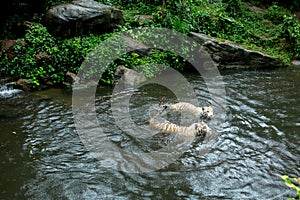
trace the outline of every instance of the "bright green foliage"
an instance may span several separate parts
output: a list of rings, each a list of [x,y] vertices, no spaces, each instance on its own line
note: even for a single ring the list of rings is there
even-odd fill
[[[290,48],[289,50],[292,52],[293,52],[293,57],[299,59],[300,57],[300,26],[299,22],[295,19],[295,16],[290,16],[284,15],[284,18],[282,28],[282,37],[286,39],[286,41]]]
[[[263,16],[267,19],[271,21],[272,21],[272,23],[277,25],[282,23],[284,19],[285,14],[286,15],[288,15],[289,12],[285,9],[283,7],[277,6],[279,5],[275,3],[273,4],[268,8],[267,13]]]
[[[114,32],[124,31],[144,27],[162,27],[178,31],[187,34],[191,32],[199,32],[222,39],[230,40],[251,49],[260,51],[281,59],[288,65],[292,59],[300,59],[300,26],[298,20],[286,9],[290,7],[294,9],[300,7],[299,1],[292,1],[288,3],[278,0],[278,4],[268,0],[250,0],[257,5],[264,5],[266,9],[258,11],[246,1],[242,0],[132,0],[118,1],[120,0],[98,0],[99,2],[117,7],[123,11],[124,17],[126,22],[125,26],[121,26]],[[34,24],[31,28],[27,30],[25,35],[20,38],[14,48],[15,57],[11,60],[5,55],[0,55],[0,74],[10,75],[14,77],[20,77],[27,78],[37,85],[48,83],[59,84],[63,83],[65,72],[70,71],[76,73],[87,55],[99,44],[114,33],[99,35],[92,35],[77,37],[70,39],[61,39],[52,37],[42,25],[38,24]],[[120,64],[130,68],[134,68],[142,72],[149,77],[153,76],[157,70],[150,63],[160,63],[178,69],[182,69],[187,67],[187,63],[180,57],[170,52],[155,50],[148,56],[142,56],[134,52],[129,53],[117,59],[114,63],[110,63],[107,70],[101,78],[102,83],[111,84],[114,74],[115,67]],[[152,15],[153,19],[141,24],[133,15]],[[42,1],[46,10],[54,5],[60,4],[62,0]],[[42,19],[42,15],[30,18],[39,22]],[[12,22],[16,23],[19,18],[13,18]],[[17,34],[11,34],[12,37]]]
[[[104,34],[99,36],[93,35],[72,38],[70,39],[60,40],[51,36],[41,24],[33,24],[27,31],[24,37],[18,40],[17,45],[14,46],[14,51],[15,57],[10,60],[6,54],[1,55],[1,59],[0,63],[1,67],[0,73],[3,75],[9,75],[18,78],[20,77],[28,79],[37,86],[48,84],[58,85],[63,83],[66,72],[69,71],[77,73],[79,69],[89,52],[93,50],[104,40],[111,36],[113,34]],[[149,64],[154,63],[158,63],[163,64],[168,67],[171,66],[178,69],[182,68],[184,64],[184,60],[172,53],[157,50],[152,52],[149,57],[142,56],[134,52],[129,53],[117,59],[112,63],[107,63],[108,67],[101,77],[100,81],[105,84],[111,84],[114,77],[114,72],[117,65],[124,65],[130,68],[134,68],[143,73],[148,77],[152,77],[158,69]],[[96,56],[102,54],[101,49],[97,49]],[[87,74],[92,76],[95,72],[92,71]],[[107,61],[111,59],[112,55],[108,55]],[[97,60],[90,55],[89,57],[96,61]],[[143,69],[139,67],[143,65]]]
[[[258,6],[268,6],[274,3],[278,4],[279,5],[289,9],[293,11],[298,10],[300,9],[300,1],[298,0],[247,0],[250,2]]]
[[[61,73],[56,70],[54,66],[54,62],[51,58],[51,56],[56,54],[59,51],[58,48],[53,48],[55,45],[55,39],[47,32],[46,28],[38,24],[34,24],[27,32],[24,38],[19,39],[14,47],[14,52],[15,56],[11,61],[7,57],[1,58],[1,73],[10,73],[12,76],[28,78],[30,81],[38,86],[42,80],[45,82],[49,80],[54,73]],[[55,83],[60,81],[58,76],[57,79],[51,80]]]
[[[257,50],[279,58],[289,65],[291,59],[299,59],[298,46],[299,40],[297,34],[299,24],[295,18],[291,16],[290,11],[282,7],[275,3],[267,2],[269,8],[255,12],[255,8],[251,9],[249,4],[241,0],[189,0],[167,1],[166,7],[161,7],[163,1],[156,1],[150,6],[148,1],[140,1],[136,4],[128,2],[119,3],[121,2],[111,0],[107,2],[120,7],[125,12],[125,19],[128,19],[126,25],[120,30],[127,30],[138,27],[140,25],[133,19],[133,15],[140,14],[150,14],[154,17],[153,21],[142,26],[160,27],[164,27],[188,34],[192,31],[199,32],[212,36],[233,41],[253,50]]]
[[[172,67],[178,70],[182,70],[185,64],[185,60],[179,56],[174,54],[175,53],[161,51],[159,50],[155,50],[151,52],[150,56],[146,57],[139,54],[135,52],[133,52],[126,54],[114,62],[120,65],[124,65],[125,67],[134,69],[140,72],[147,77],[150,78],[154,77],[155,75],[161,71],[161,66],[164,66],[165,68]],[[160,65],[158,67],[158,64],[162,64]]]
[[[288,187],[293,188],[297,193],[299,199],[300,197],[300,186],[299,188],[300,182],[300,178],[291,178],[286,175],[284,175],[280,177],[285,183]],[[289,198],[289,200],[295,200],[295,198]]]
[[[13,77],[20,77],[29,79],[33,83],[38,86],[42,83],[56,84],[55,85],[63,83],[65,75],[67,71],[77,72],[81,64],[88,52],[92,50],[98,44],[105,39],[109,35],[95,36],[91,35],[88,37],[78,37],[71,39],[59,40],[51,36],[41,24],[33,24],[27,31],[24,38],[19,39],[14,47],[14,54],[16,55],[12,60],[6,55],[2,54],[0,63],[1,67],[0,73],[9,75]]]

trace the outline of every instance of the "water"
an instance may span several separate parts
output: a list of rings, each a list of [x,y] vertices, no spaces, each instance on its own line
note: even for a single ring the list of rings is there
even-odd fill
[[[3,85],[5,86],[0,87],[0,99],[4,99],[13,97],[22,92],[23,91],[19,89],[15,89],[9,86]]]
[[[0,199],[142,199],[282,199],[295,196],[295,192],[287,187],[279,177],[284,174],[294,177],[299,177],[300,157],[300,134],[300,92],[299,87],[300,69],[278,69],[265,71],[223,71],[222,75],[225,83],[228,103],[222,124],[218,124],[213,120],[208,122],[217,136],[217,140],[211,145],[211,150],[204,155],[201,150],[205,143],[202,139],[196,138],[190,148],[175,161],[166,167],[153,172],[141,173],[127,173],[104,167],[84,146],[75,129],[72,112],[71,91],[54,89],[32,93],[24,92],[17,96],[0,100],[1,154]],[[104,131],[112,142],[122,148],[134,151],[150,151],[168,144],[173,138],[169,136],[157,136],[147,140],[139,140],[125,133],[116,126],[111,114],[110,103],[112,88],[99,87],[96,99],[96,107],[99,124],[104,127]],[[166,96],[169,101],[175,100],[175,96],[163,88],[155,86],[148,86],[141,89],[132,96],[130,112],[135,123],[142,127],[146,127],[151,105],[160,101],[162,96]],[[196,91],[200,104],[206,105],[214,102],[208,101],[209,95],[202,79],[194,74],[186,75]]]

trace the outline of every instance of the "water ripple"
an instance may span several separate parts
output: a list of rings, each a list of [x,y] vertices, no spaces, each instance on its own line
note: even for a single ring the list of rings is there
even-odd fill
[[[22,192],[15,188],[13,194],[24,194],[27,199],[168,199],[270,199],[276,196],[280,199],[293,196],[293,192],[289,190],[280,179],[279,175],[299,176],[300,156],[299,119],[300,108],[299,89],[291,80],[297,80],[294,73],[282,70],[276,71],[252,71],[224,72],[223,78],[226,88],[226,99],[222,95],[218,96],[218,85],[209,93],[203,80],[194,75],[187,75],[188,79],[193,86],[199,100],[199,105],[212,105],[217,109],[215,118],[207,122],[213,129],[214,142],[205,141],[199,138],[195,139],[188,149],[177,161],[158,171],[140,174],[130,174],[113,170],[102,166],[100,161],[95,158],[93,153],[88,151],[80,140],[74,125],[70,101],[71,95],[57,95],[62,93],[57,90],[51,91],[57,96],[53,98],[40,93],[26,100],[14,99],[0,103],[0,121],[4,139],[1,144],[4,181],[0,187],[6,187],[1,194],[9,199],[9,182],[12,172],[21,176],[15,180],[21,180]],[[126,150],[147,152],[164,147],[173,137],[156,135],[151,138],[141,139],[124,132],[122,128],[116,126],[111,109],[111,89],[105,88],[99,88],[96,97],[96,112],[99,122],[108,138],[116,145]],[[168,97],[171,102],[176,100],[173,95],[155,87],[159,95],[150,95],[156,92],[153,88],[149,87],[135,92],[130,101],[130,114],[133,120],[138,126],[146,128],[153,104],[158,104],[162,96]],[[9,166],[17,166],[21,164],[24,170],[14,170]],[[130,93],[124,92],[115,97],[119,100]],[[227,107],[217,104],[223,100],[227,101]],[[12,126],[17,132],[16,137],[12,133]],[[122,153],[114,152],[120,160]],[[208,147],[207,153],[203,154],[203,150]]]

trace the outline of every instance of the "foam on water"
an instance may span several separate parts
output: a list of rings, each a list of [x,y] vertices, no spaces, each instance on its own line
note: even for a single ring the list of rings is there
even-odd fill
[[[3,86],[1,86],[0,89],[0,98],[10,98],[23,91],[19,89],[15,89],[6,85]]]

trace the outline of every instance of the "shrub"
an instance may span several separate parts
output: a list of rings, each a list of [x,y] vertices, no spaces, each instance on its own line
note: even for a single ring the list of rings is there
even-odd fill
[[[40,24],[33,24],[26,32],[25,37],[18,40],[14,48],[15,57],[11,59],[5,54],[1,54],[1,59],[0,63],[1,67],[0,74],[6,74],[18,78],[22,77],[28,79],[36,86],[47,84],[59,85],[63,83],[66,72],[69,71],[77,73],[82,63],[90,51],[92,50],[104,40],[114,34],[93,35],[77,37],[69,39],[61,40],[52,37],[47,31],[47,29]],[[124,65],[130,68],[136,69],[148,77],[152,77],[159,69],[154,68],[149,65],[152,63],[159,63],[179,69],[183,66],[184,60],[174,54],[157,50],[153,50],[149,57],[142,56],[134,52],[127,53],[109,65],[100,80],[104,84],[111,84],[114,77],[114,72],[117,65]],[[92,74],[96,72],[91,72]]]
[[[27,30],[24,38],[19,39],[14,47],[14,51],[15,57],[11,60],[7,58],[7,55],[1,55],[5,57],[1,62],[2,70],[1,68],[2,73],[9,74],[16,77],[22,77],[27,78],[33,83],[38,86],[41,81],[48,81],[52,75],[56,73],[53,61],[50,56],[54,54],[59,50],[57,48],[53,48],[55,45],[55,39],[47,32],[46,28],[38,24],[33,24],[30,29]],[[57,79],[53,81],[58,81]]]
[[[50,35],[45,27],[40,24],[33,24],[26,32],[25,37],[18,40],[16,45],[14,47],[14,51],[15,57],[11,59],[8,58],[8,55],[4,54],[1,55],[1,74],[6,74],[15,77],[20,77],[28,79],[37,86],[47,83],[62,84],[64,80],[65,73],[68,71],[77,72],[81,64],[88,52],[94,48],[98,44],[105,39],[108,35],[97,36],[91,35],[87,37],[79,37],[63,40],[58,40]]]
[[[278,4],[277,3],[273,3],[268,9],[267,13],[263,16],[267,19],[271,21],[272,21],[272,23],[277,25],[282,23],[284,19],[284,16],[288,14],[288,11],[282,7],[278,6]]]
[[[282,26],[282,37],[285,38],[290,47],[289,51],[293,52],[293,58],[295,59],[299,59],[300,57],[300,25],[295,16],[287,15],[285,15],[284,18]]]
[[[300,197],[300,186],[299,188],[300,182],[300,178],[291,178],[286,175],[284,175],[280,177],[285,183],[288,187],[293,188],[297,193],[297,197],[298,195],[297,199],[299,199]],[[290,198],[287,200],[295,200],[295,198]]]

